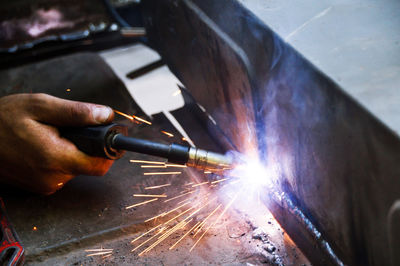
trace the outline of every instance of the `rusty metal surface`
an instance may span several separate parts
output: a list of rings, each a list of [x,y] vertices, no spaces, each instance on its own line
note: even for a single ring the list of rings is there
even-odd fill
[[[182,185],[198,175],[185,168],[182,174],[168,177],[162,176],[143,176],[144,170],[130,163],[128,159],[155,159],[148,156],[137,154],[129,154],[115,162],[108,174],[103,177],[80,176],[65,185],[63,189],[50,196],[41,196],[1,186],[0,193],[4,199],[9,216],[26,250],[26,257],[29,265],[91,265],[96,264],[119,265],[146,264],[180,265],[218,264],[241,265],[266,263],[279,265],[280,263],[301,265],[308,262],[286,234],[268,213],[265,208],[257,209],[261,222],[250,219],[238,209],[234,209],[213,229],[204,238],[193,252],[188,252],[194,241],[191,237],[176,249],[169,251],[168,247],[181,235],[175,235],[149,254],[141,257],[130,251],[134,246],[128,243],[134,238],[149,229],[154,224],[144,223],[145,220],[175,206],[174,202],[168,203],[156,202],[143,207],[126,210],[125,207],[136,202],[132,193],[145,193],[144,187],[162,184],[170,182],[173,186],[157,191],[172,195],[181,193]],[[106,104],[127,113],[144,116],[140,109],[132,99],[124,86],[102,59],[98,55],[85,53],[54,59],[40,63],[0,72],[1,95],[23,92],[43,92],[64,98]],[[153,115],[153,126],[137,125],[120,120],[130,126],[129,135],[166,142],[181,142],[181,137],[164,115]],[[101,247],[114,249],[112,256],[106,259],[98,257],[86,257],[85,249]],[[167,130],[176,136],[173,140],[160,133],[160,130]],[[266,230],[255,235],[253,230],[264,225]],[[201,142],[208,142],[204,135]]]
[[[390,263],[387,216],[390,207],[400,196],[399,162],[400,158],[400,141],[396,135],[346,94],[333,82],[311,64],[260,21],[235,1],[199,1],[181,0],[177,1],[146,1],[145,21],[151,44],[160,52],[170,68],[181,80],[194,97],[215,119],[220,130],[244,153],[255,142],[266,165],[275,171],[275,187],[289,195],[292,200],[318,228],[344,263],[354,265],[381,265]],[[329,254],[323,254],[312,249],[313,241],[307,241],[304,225],[291,222],[291,215],[287,207],[279,208],[274,200],[267,200],[274,214],[312,261],[317,264],[337,263],[329,259]],[[400,250],[399,246],[391,246],[395,250]]]

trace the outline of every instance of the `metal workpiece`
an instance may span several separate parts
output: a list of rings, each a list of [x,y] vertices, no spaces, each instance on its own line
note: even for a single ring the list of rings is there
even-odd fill
[[[232,158],[230,156],[224,155],[217,153],[192,147],[189,151],[189,157],[187,162],[187,166],[192,167],[199,169],[211,171],[221,171],[226,169],[230,169],[233,162]]]

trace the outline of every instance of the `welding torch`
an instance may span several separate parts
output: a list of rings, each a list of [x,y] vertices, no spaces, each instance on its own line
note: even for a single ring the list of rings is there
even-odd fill
[[[171,144],[165,144],[148,140],[130,137],[127,136],[127,126],[112,123],[108,125],[74,128],[62,128],[61,135],[71,141],[82,151],[89,155],[115,160],[120,158],[124,155],[125,151],[135,152],[164,158],[168,159],[168,162],[176,164],[184,164],[191,167],[216,173],[230,168],[233,162],[231,157],[217,153],[192,147],[185,146],[173,143]]]

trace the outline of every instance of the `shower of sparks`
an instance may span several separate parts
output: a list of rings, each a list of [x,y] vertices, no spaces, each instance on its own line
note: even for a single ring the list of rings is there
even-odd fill
[[[169,182],[168,184],[164,184],[155,186],[146,187],[143,189],[148,190],[160,188],[166,187],[171,185]]]
[[[190,232],[192,232],[194,228],[196,228],[201,222],[199,221],[180,238],[169,248],[169,250],[173,249],[176,245],[182,241],[186,236],[190,234]]]
[[[200,211],[207,206],[213,201],[217,198],[213,198],[215,199],[210,200],[197,209],[195,210],[189,215],[177,224],[171,228],[167,230],[164,234],[159,237],[157,241],[156,241],[151,245],[140,253],[138,255],[140,256],[147,252],[148,252],[159,244],[175,232],[180,229],[184,228],[191,220],[189,220],[191,218]],[[186,213],[195,208],[203,203],[201,200],[197,205],[188,209],[182,213],[173,218],[163,224],[166,224],[172,221]],[[187,222],[188,219],[189,221]]]
[[[162,131],[160,132],[168,136],[169,137],[173,137],[175,136],[171,133],[164,131]]]
[[[164,201],[164,202],[168,202],[173,200],[187,195],[190,194],[194,193],[194,191],[190,191],[190,192],[185,193],[169,199]]]
[[[204,182],[192,185],[192,188],[195,187],[201,186],[210,183],[207,181]]]
[[[207,220],[223,205],[221,204],[219,204],[204,220],[200,223],[198,227],[195,228],[196,232],[193,237],[195,237],[201,230],[204,226]]]
[[[208,231],[211,228],[216,224],[225,213],[230,207],[236,199],[238,195],[238,192],[226,206],[224,209],[213,223],[209,225],[205,231],[203,233],[198,239],[195,243],[190,250],[190,253],[195,247]]]
[[[143,173],[145,176],[150,175],[174,175],[181,174],[181,172],[177,172],[179,171],[175,172],[147,172]]]
[[[163,225],[164,224],[159,224],[158,226],[154,227],[148,231],[142,234],[131,241],[131,243],[133,243],[140,239],[144,236],[154,231]]]
[[[141,165],[141,168],[167,168],[167,166],[165,165]]]
[[[155,161],[138,160],[137,160],[130,160],[131,163],[137,163],[152,164],[156,164],[165,165],[165,162]]]
[[[159,195],[145,194],[134,194],[133,197],[150,197],[157,198],[157,197],[164,198],[168,196],[164,194]]]
[[[132,205],[126,207],[125,209],[129,209],[139,206],[155,201],[159,200],[157,199],[159,198],[154,198],[156,199],[153,199],[139,203]]]
[[[158,232],[151,237],[140,244],[130,251],[133,252],[138,249],[142,246],[144,245],[153,239],[157,236],[161,234],[165,229],[166,228],[161,228]]]
[[[152,123],[144,119],[134,115],[129,115],[124,113],[117,110],[114,110],[114,112],[132,121],[136,120],[137,121],[148,124],[148,125],[152,125]]]
[[[185,203],[180,205],[178,204],[179,206],[167,212],[164,212],[158,215],[153,217],[146,220],[144,221],[147,222],[148,222],[152,220],[156,219],[160,217],[163,217],[183,207],[190,203],[191,202],[187,202]]]

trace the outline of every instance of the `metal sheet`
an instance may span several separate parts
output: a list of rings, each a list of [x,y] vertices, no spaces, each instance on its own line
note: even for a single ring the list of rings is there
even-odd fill
[[[350,97],[336,84],[309,62],[247,10],[234,1],[198,1],[183,0],[179,1],[145,1],[147,11],[145,21],[151,43],[161,54],[173,72],[177,75],[199,103],[212,115],[221,129],[242,152],[247,152],[255,142],[266,165],[275,171],[274,182],[278,191],[286,192],[329,241],[333,249],[346,264],[371,265],[389,264],[390,259],[387,253],[389,249],[387,215],[390,207],[400,196],[399,162],[400,158],[400,141],[396,135]],[[283,213],[273,210],[285,228],[289,229],[294,240],[303,245],[303,250],[313,263],[326,265],[328,258],[312,249],[313,243],[307,244],[303,235],[304,225],[284,222],[291,217],[289,209],[283,208]],[[400,247],[392,247],[397,251]]]

